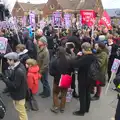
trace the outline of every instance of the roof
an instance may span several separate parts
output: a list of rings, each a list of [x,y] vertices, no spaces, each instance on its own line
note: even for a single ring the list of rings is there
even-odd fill
[[[96,0],[57,0],[59,4],[60,4],[63,9],[69,9],[74,10],[87,9],[94,9],[96,5]]]
[[[57,3],[61,5],[60,6],[64,9],[68,9],[75,10],[80,0],[56,0],[59,2]]]
[[[18,2],[18,3],[22,8],[25,12],[26,11],[32,10],[37,8],[38,10],[42,10],[44,7],[45,3],[41,4],[36,4],[26,3]]]
[[[96,1],[97,0],[81,0],[77,6],[76,8],[77,10],[80,9],[93,9],[95,7]]]

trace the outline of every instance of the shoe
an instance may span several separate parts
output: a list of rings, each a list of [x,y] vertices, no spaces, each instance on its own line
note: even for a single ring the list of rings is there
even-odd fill
[[[49,95],[43,95],[45,94],[41,95],[41,98],[47,98],[51,96]]]
[[[52,112],[57,114],[59,111],[58,107],[54,107],[50,109],[51,111]]]
[[[99,96],[95,96],[91,98],[91,101],[95,101],[100,99],[100,97]]]
[[[85,113],[79,111],[75,111],[74,113],[73,111],[73,115],[78,116],[84,116]]]
[[[60,109],[60,112],[63,113],[64,113],[65,110],[64,109]]]
[[[79,98],[79,97],[76,92],[73,92],[72,96],[75,98]]]
[[[38,94],[40,95],[38,96],[41,96],[45,94],[42,92]]]

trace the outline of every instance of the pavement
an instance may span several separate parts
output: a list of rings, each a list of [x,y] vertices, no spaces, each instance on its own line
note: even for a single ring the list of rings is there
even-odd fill
[[[79,109],[79,101],[73,98],[71,102],[66,104],[66,109],[64,113],[55,114],[50,111],[50,109],[52,106],[52,96],[44,99],[37,95],[36,96],[37,102],[38,100],[39,107],[39,111],[36,112],[32,111],[28,112],[28,114],[29,120],[67,120],[65,119],[74,120],[110,120],[114,117],[115,111],[116,106],[117,102],[116,92],[109,90],[107,95],[104,94],[105,88],[103,88],[103,92],[101,97],[99,101],[97,101],[91,102],[90,112],[81,117],[79,116],[75,116],[71,113],[74,111],[78,109]],[[18,117],[17,113],[14,108],[11,98],[6,95],[2,94],[2,91],[5,87],[4,83],[1,80],[0,83],[0,89],[1,95],[5,104],[7,108],[7,113],[4,119],[2,120],[19,120]],[[49,81],[52,89],[52,77],[49,77]],[[42,90],[42,88],[40,84],[40,93]],[[112,102],[113,101],[115,102]]]

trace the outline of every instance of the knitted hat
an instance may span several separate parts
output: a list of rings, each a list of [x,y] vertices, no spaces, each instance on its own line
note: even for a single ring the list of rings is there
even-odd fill
[[[15,52],[11,52],[7,54],[3,57],[11,60],[19,60],[19,55]]]
[[[38,40],[44,43],[45,44],[47,44],[47,38],[44,36],[43,36]]]

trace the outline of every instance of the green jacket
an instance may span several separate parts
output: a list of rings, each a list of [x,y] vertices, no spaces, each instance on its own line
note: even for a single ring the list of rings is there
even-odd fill
[[[48,70],[49,68],[49,52],[47,48],[48,47],[43,48],[42,50],[38,48],[38,52],[37,61],[40,68],[40,73],[42,74]]]
[[[99,51],[96,56],[97,56],[99,64],[101,69],[100,68],[101,73],[105,76],[107,74],[108,62],[108,55],[106,51]]]

